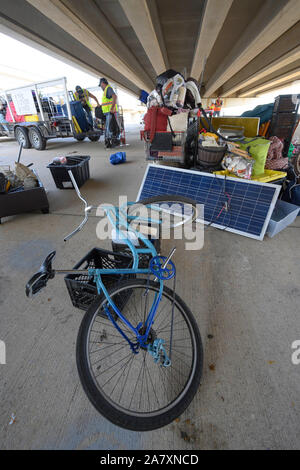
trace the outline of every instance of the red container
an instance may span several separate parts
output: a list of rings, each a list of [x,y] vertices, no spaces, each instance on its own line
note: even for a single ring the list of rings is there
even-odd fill
[[[173,112],[167,108],[161,107],[150,107],[144,117],[144,121],[145,125],[144,130],[150,133],[150,143],[152,141],[156,132],[163,132],[167,130],[168,117]]]

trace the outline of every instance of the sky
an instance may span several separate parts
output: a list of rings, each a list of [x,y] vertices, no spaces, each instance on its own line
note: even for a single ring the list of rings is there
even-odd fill
[[[80,85],[85,88],[97,87],[99,83],[99,77],[96,77],[77,68],[67,64],[59,60],[6,35],[0,33],[1,54],[0,57],[0,90],[3,89],[7,90],[32,84],[32,83],[66,77],[69,90],[74,90],[76,85]],[[120,104],[127,108],[135,109],[139,104],[137,97],[118,88],[118,96]]]
[[[270,91],[264,93],[258,97],[255,98],[255,102],[253,99],[253,105],[250,109],[253,109],[258,105],[272,103],[277,96],[281,94],[300,94],[300,80],[294,80],[296,81],[292,84],[283,88]],[[245,111],[249,110],[248,105],[239,106],[229,107],[223,110],[223,115],[240,115]]]

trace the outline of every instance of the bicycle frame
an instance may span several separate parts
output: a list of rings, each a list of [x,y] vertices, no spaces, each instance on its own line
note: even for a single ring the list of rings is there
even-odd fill
[[[128,215],[124,213],[124,206],[120,208],[109,206],[102,206],[111,224],[115,229],[118,236],[125,241],[131,251],[133,258],[133,264],[132,268],[124,269],[89,269],[88,274],[93,277],[97,286],[97,290],[99,295],[103,293],[109,304],[120,319],[133,333],[137,339],[137,343],[133,343],[114,320],[107,307],[105,309],[106,314],[120,333],[128,342],[133,352],[137,353],[140,346],[146,347],[146,342],[159,304],[162,296],[164,281],[161,279],[159,280],[160,284],[159,292],[155,294],[154,300],[145,322],[145,333],[140,335],[139,330],[143,324],[139,324],[135,327],[124,317],[112,300],[102,280],[101,276],[105,274],[152,274],[150,268],[146,269],[141,269],[138,267],[139,263],[139,254],[150,254],[153,258],[157,256],[157,252],[154,246],[149,239],[129,225],[128,219],[137,221],[141,221],[151,223],[161,223],[158,220],[146,219]],[[132,233],[147,246],[145,248],[137,248],[124,233],[124,228],[128,233]]]
[[[135,204],[130,202],[120,207],[101,205],[109,221],[116,231],[117,236],[124,240],[132,253],[133,261],[132,267],[127,269],[87,269],[88,274],[93,277],[97,287],[97,291],[100,296],[103,293],[109,304],[116,314],[121,320],[133,333],[137,339],[137,343],[133,343],[114,320],[107,307],[105,308],[106,314],[120,333],[129,344],[133,352],[137,353],[140,346],[146,347],[147,339],[159,304],[162,296],[164,279],[155,277],[155,280],[159,280],[160,285],[158,294],[156,293],[144,326],[146,330],[144,334],[140,334],[139,330],[143,324],[139,324],[135,327],[124,317],[112,300],[101,278],[102,275],[143,274],[153,274],[150,268],[144,269],[139,269],[139,254],[150,254],[153,260],[158,255],[154,246],[148,238],[144,236],[141,232],[136,230],[130,225],[128,221],[142,222],[160,225],[162,220],[158,220],[131,215],[127,214],[128,206]],[[67,170],[69,175],[78,196],[83,202],[85,206],[85,215],[84,219],[78,227],[63,240],[67,241],[70,238],[82,228],[88,220],[88,216],[93,206],[89,206],[81,194],[71,170]],[[133,233],[137,240],[141,241],[147,248],[136,248],[129,238],[124,234],[124,230],[128,233]],[[165,261],[163,268],[167,265],[175,250],[173,249],[168,257]],[[175,274],[175,266],[174,268],[174,276]]]

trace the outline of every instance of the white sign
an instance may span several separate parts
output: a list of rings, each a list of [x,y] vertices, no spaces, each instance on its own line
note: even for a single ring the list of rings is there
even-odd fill
[[[37,114],[37,111],[33,97],[31,88],[24,88],[22,89],[11,92],[11,96],[14,104],[17,115]]]

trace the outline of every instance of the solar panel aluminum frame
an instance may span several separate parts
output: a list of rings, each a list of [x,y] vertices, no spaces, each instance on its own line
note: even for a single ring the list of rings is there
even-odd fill
[[[182,172],[182,173],[193,174],[200,176],[204,176],[208,178],[217,178],[221,180],[232,181],[236,183],[247,184],[251,184],[256,185],[260,187],[263,186],[274,189],[274,193],[261,231],[259,235],[256,235],[249,233],[213,222],[212,224],[209,220],[197,219],[197,221],[214,227],[250,238],[262,241],[266,232],[271,216],[275,207],[276,202],[278,198],[281,187],[278,185],[250,180],[246,180],[239,178],[230,177],[222,175],[217,175],[198,171],[166,166],[162,165],[154,164],[148,164],[147,168],[144,175],[141,185],[139,189],[138,194],[136,201],[138,202],[142,193],[143,188],[150,168],[161,169],[169,171]]]

